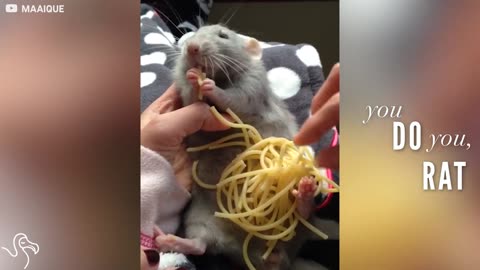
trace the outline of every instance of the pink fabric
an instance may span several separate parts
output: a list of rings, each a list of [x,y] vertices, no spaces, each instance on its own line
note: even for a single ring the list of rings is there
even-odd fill
[[[140,244],[143,249],[153,249],[158,250],[158,248],[155,242],[155,240],[154,238],[143,233],[140,233]]]
[[[140,231],[147,236],[153,237],[155,231],[155,227],[159,227],[165,234],[175,234],[180,223],[180,214],[190,198],[190,193],[177,182],[171,165],[161,156],[155,152],[142,146],[141,149],[141,179],[140,183],[141,219],[141,227]]]
[[[323,202],[319,205],[317,206],[317,210],[322,208],[326,206],[331,201],[333,194],[334,193],[329,193],[325,196],[327,196]],[[334,133],[330,147],[334,147],[335,146],[338,144],[338,139],[339,137],[336,128],[334,128]],[[327,168],[326,170],[327,178],[330,178],[328,179],[333,180],[333,173],[331,169]],[[333,185],[329,184],[328,187],[329,188],[333,188]]]

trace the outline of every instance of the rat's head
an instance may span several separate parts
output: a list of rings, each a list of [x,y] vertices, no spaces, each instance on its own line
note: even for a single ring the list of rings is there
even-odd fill
[[[185,41],[182,51],[182,57],[187,70],[191,68],[198,68],[205,72],[209,78],[218,79],[222,77],[234,77],[238,74],[244,72],[254,61],[258,61],[261,57],[262,50],[258,41],[252,38],[244,37],[225,27],[220,25],[212,25],[202,27],[191,37]]]

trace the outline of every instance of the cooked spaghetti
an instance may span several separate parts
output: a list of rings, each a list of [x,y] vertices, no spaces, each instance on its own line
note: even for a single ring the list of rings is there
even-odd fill
[[[307,147],[298,147],[291,141],[284,138],[272,137],[263,139],[259,133],[253,126],[245,124],[228,108],[227,113],[234,119],[235,123],[228,121],[213,106],[210,111],[224,124],[242,131],[238,133],[230,135],[208,144],[187,149],[190,152],[209,150],[235,146],[245,147],[245,151],[239,154],[225,169],[216,185],[207,184],[200,180],[197,174],[198,160],[193,163],[193,177],[196,183],[203,188],[216,190],[219,211],[214,213],[216,217],[228,219],[239,226],[248,233],[243,245],[243,257],[250,270],[256,270],[248,256],[248,245],[253,236],[266,240],[266,250],[262,257],[266,260],[273,250],[278,241],[288,241],[295,236],[295,229],[299,222],[323,239],[328,239],[326,235],[300,216],[297,211],[297,201],[291,194],[304,176],[313,176],[317,185],[315,196],[320,193],[339,192],[339,187],[336,183],[321,175],[318,169],[314,167],[314,157]],[[333,188],[325,188],[326,185]]]
[[[200,87],[203,83],[203,82],[206,78],[206,73],[204,73],[200,70],[199,69],[200,76],[198,77],[197,82],[199,86]],[[201,90],[199,88],[198,95],[198,100],[202,100],[203,98],[203,94]]]

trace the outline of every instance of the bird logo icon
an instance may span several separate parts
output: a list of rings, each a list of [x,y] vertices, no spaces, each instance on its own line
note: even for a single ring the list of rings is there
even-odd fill
[[[28,266],[30,261],[29,255],[26,250],[27,249],[28,249],[32,250],[35,255],[39,252],[39,245],[29,240],[26,234],[22,233],[19,233],[14,236],[13,241],[13,248],[14,252],[12,252],[8,249],[4,247],[1,248],[10,254],[9,255],[13,257],[13,258],[17,257],[22,251],[24,255],[25,255],[27,260],[24,268],[25,270]]]

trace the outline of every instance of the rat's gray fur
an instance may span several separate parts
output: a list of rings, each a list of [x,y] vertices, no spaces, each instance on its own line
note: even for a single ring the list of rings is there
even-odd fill
[[[297,125],[295,119],[281,99],[274,95],[269,85],[266,71],[261,61],[252,57],[245,47],[246,40],[227,28],[219,25],[201,27],[196,34],[186,41],[187,45],[193,42],[200,46],[200,55],[210,57],[217,63],[213,69],[210,61],[208,66],[203,61],[195,60],[188,56],[185,46],[176,64],[175,79],[176,86],[181,95],[184,107],[195,101],[195,94],[190,83],[186,78],[187,71],[199,65],[203,66],[206,77],[215,81],[217,92],[221,98],[208,101],[224,112],[228,107],[234,112],[246,123],[254,126],[264,138],[273,136],[291,139],[297,130]],[[192,189],[192,201],[185,214],[185,237],[193,239],[200,239],[207,244],[207,254],[224,254],[240,266],[245,266],[242,255],[242,245],[247,233],[230,221],[212,216],[217,209],[216,192],[194,185]],[[198,171],[199,178],[206,183],[213,184],[217,183],[223,170],[243,149],[230,147],[211,151],[204,151],[192,154],[192,160],[199,160]],[[292,260],[303,242],[302,237],[307,232],[298,225],[296,241],[290,241],[285,246],[279,245],[277,251],[282,259],[279,269],[289,269]],[[187,141],[188,146],[196,146],[206,144],[238,130],[230,130],[223,132],[199,132],[189,137]],[[271,269],[263,263],[261,256],[265,250],[264,242],[253,237],[249,247],[249,254],[252,261],[258,270]],[[224,60],[224,64],[219,64],[220,58]],[[224,57],[219,54],[226,55],[229,60]]]

